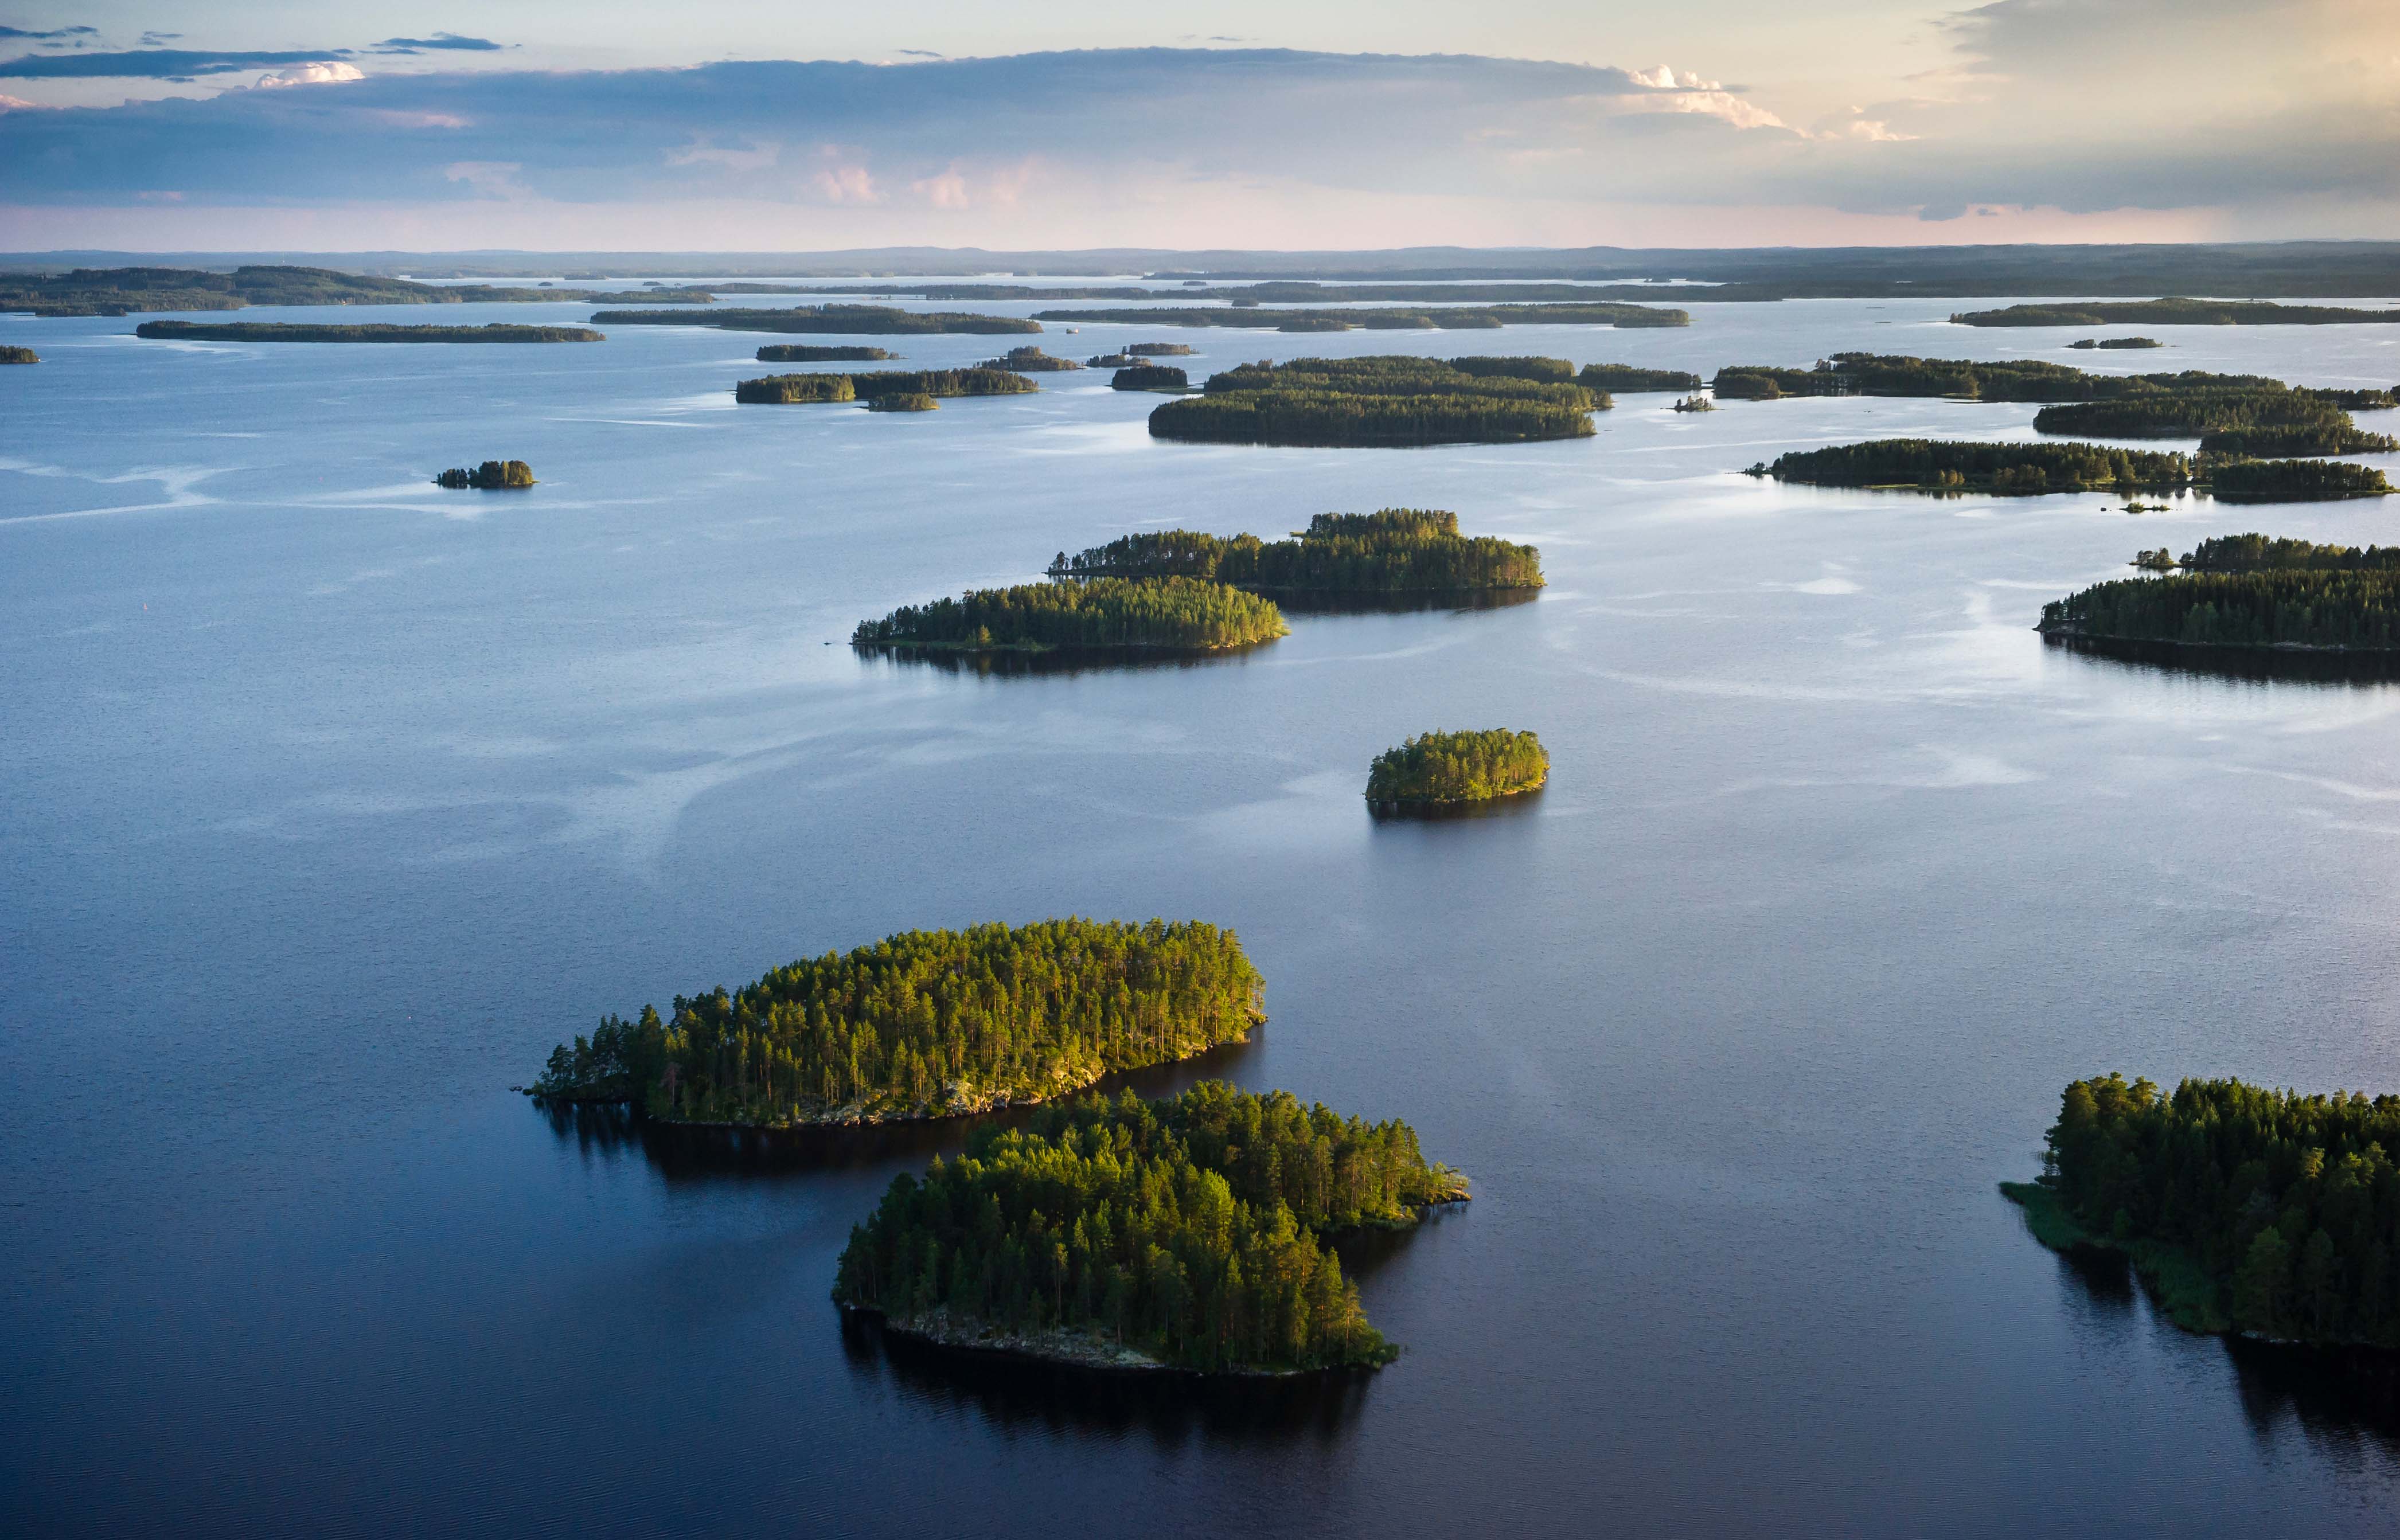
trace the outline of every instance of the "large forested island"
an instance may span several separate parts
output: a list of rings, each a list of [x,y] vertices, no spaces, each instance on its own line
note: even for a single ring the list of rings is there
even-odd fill
[[[13,346],[0,347],[0,365],[12,364],[33,364],[40,361],[37,353],[32,348]]]
[[[1032,393],[1039,388],[1033,381],[1022,375],[988,366],[939,371],[870,371],[782,375],[737,382],[734,392],[737,402],[776,404],[865,402],[873,402],[885,396],[905,395],[948,398]]]
[[[1727,400],[1770,400],[1784,396],[1833,396],[1945,397],[1995,402],[2078,402],[2198,390],[2283,391],[2292,388],[2270,376],[2189,371],[2134,375],[2095,374],[2063,364],[2036,361],[1970,361],[1844,352],[1805,369],[1760,365],[1731,365],[1719,370],[1711,384],[1716,394]]]
[[[2064,641],[2125,642],[2213,648],[2259,648],[2384,654],[2400,648],[2400,570],[2365,566],[2260,567],[2194,571],[2104,582],[2045,605],[2038,631]]]
[[[2164,345],[2153,338],[2136,335],[2118,338],[2080,339],[2069,345],[2071,348],[2078,350],[2144,350],[2160,348]]]
[[[1981,443],[1904,439],[1877,441],[1787,453],[1754,470],[1780,481],[1834,486],[2026,495],[2095,488],[2150,491],[2177,489],[2191,484],[2191,463],[2181,454],[2135,451],[2079,443]]]
[[[727,330],[791,334],[1037,334],[1044,330],[1037,320],[960,312],[914,312],[888,307],[829,304],[821,306],[774,309],[715,307],[701,311],[629,309],[596,311],[592,318],[593,325],[697,325]]]
[[[767,362],[874,361],[893,360],[900,356],[879,347],[857,345],[764,345],[756,351],[757,361]]]
[[[1181,392],[1190,387],[1186,371],[1182,367],[1135,361],[1116,369],[1111,377],[1111,388],[1117,390]]]
[[[1182,577],[1135,579],[1103,579],[1085,583],[1052,582],[970,592],[961,598],[899,607],[882,620],[859,622],[852,640],[856,647],[963,651],[1129,650],[1218,651],[1251,646],[1286,635],[1288,630],[1277,606],[1264,598],[1224,584]]]
[[[1680,327],[1691,324],[1687,310],[1617,303],[1584,302],[1404,308],[1289,309],[1244,305],[1218,307],[1055,309],[1037,312],[1037,320],[1047,321],[1188,327],[1242,327],[1287,330],[1349,330],[1493,329],[1510,324],[1561,324],[1626,327]]]
[[[1981,327],[2033,327],[2128,324],[2246,325],[2400,322],[2400,307],[2381,309],[2181,298],[2166,298],[2145,301],[2016,305],[1998,309],[1952,314],[1953,323]]]
[[[142,338],[243,342],[343,343],[564,343],[606,341],[604,334],[586,327],[492,323],[476,326],[378,323],[339,324],[266,322],[201,323],[177,320],[156,320],[138,323],[134,334]]]
[[[1590,414],[1613,403],[1577,384],[1504,374],[1491,366],[1514,361],[1477,359],[1478,373],[1444,361],[1389,354],[1350,359],[1308,359],[1243,365],[1210,375],[1202,394],[1166,403],[1152,413],[1148,428],[1153,437],[1192,442],[1325,447],[1402,447],[1460,443],[1505,443],[1591,436]],[[1527,366],[1534,369],[1552,361],[1534,360]]]
[[[438,285],[302,266],[242,266],[230,273],[160,267],[77,269],[62,274],[0,274],[0,310],[27,311],[45,316],[122,316],[140,310],[236,310],[250,306],[289,306],[555,302],[603,303],[626,298],[621,292],[552,287],[470,284]],[[713,296],[702,289],[647,290],[640,296],[650,303],[707,304]]]
[[[1370,1323],[1326,1236],[1342,1229],[1413,1227],[1429,1206],[1467,1199],[1466,1179],[1423,1158],[1414,1130],[1397,1121],[1370,1124],[1279,1092],[1253,1096],[1210,1081],[1167,1102],[1097,1098],[1037,1111],[1026,1128],[980,1132],[956,1161],[935,1161],[922,1179],[896,1177],[874,1216],[853,1230],[839,1265],[833,1298],[845,1308],[879,1313],[889,1327],[953,1345],[994,1349],[1098,1367],[1273,1373],[1389,1363],[1398,1352]]]
[[[1426,732],[1382,753],[1371,763],[1365,794],[1367,801],[1382,808],[1441,807],[1490,801],[1539,789],[1546,782],[1549,757],[1534,732],[1502,729]]]
[[[1107,1073],[1180,1059],[1242,1039],[1263,1019],[1263,983],[1232,933],[1200,921],[1129,923],[1072,919],[950,931],[909,931],[850,952],[798,961],[741,989],[677,998],[666,1021],[647,1005],[635,1021],[608,1016],[593,1035],[557,1047],[530,1093],[547,1100],[624,1102],[648,1118],[675,1122],[766,1126],[868,1123],[956,1115],[1047,1099],[1087,1086]]]
[[[2034,427],[2041,432],[2126,438],[2198,437],[2202,453],[2254,457],[2325,456],[2386,451],[2400,447],[2391,436],[2359,430],[2346,410],[2330,394],[2276,388],[2190,388],[2164,390],[2046,406],[2035,415]]]
[[[2274,1091],[2230,1080],[2184,1081],[2166,1097],[2151,1083],[2113,1074],[2068,1084],[2048,1139],[2044,1176],[2039,1183],[2002,1185],[2025,1207],[2036,1236],[2057,1250],[2086,1245],[2127,1252],[2175,1321],[2194,1332],[2236,1332],[2318,1345],[2400,1348],[2400,1179],[2390,1152],[2400,1150],[2400,1097]]]
[[[1061,552],[1049,568],[1051,577],[1070,579],[1187,577],[1284,595],[1309,593],[1385,594],[1540,588],[1544,583],[1538,549],[1489,537],[1462,537],[1454,511],[1389,509],[1368,514],[1320,513],[1290,538],[1269,542],[1248,534],[1228,538],[1180,529],[1134,534],[1070,556]]]

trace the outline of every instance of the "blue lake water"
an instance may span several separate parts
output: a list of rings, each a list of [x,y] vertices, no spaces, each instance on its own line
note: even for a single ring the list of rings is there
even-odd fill
[[[0,320],[44,364],[0,370],[0,1056],[14,1110],[0,1134],[0,1528],[15,1533],[1296,1533],[2387,1534],[2400,1487],[2400,1424],[2276,1362],[2175,1332],[2124,1281],[2042,1250],[1994,1186],[2032,1173],[2063,1083],[2097,1070],[2400,1090],[2400,688],[2226,680],[2050,650],[2029,630],[2044,600],[2118,572],[2137,549],[2251,529],[2359,543],[2400,538],[2387,502],[2115,512],[2097,496],[1989,500],[1783,488],[1734,473],[1783,450],[1875,435],[2030,437],[2031,406],[1805,399],[1675,416],[1666,396],[1627,396],[1579,443],[1385,453],[1161,445],[1098,373],[917,416],[731,405],[759,334],[621,327],[597,346],[413,348],[142,343],[126,320]],[[956,1125],[728,1152],[544,1114],[507,1089],[592,1020],[903,929],[1073,913],[1231,924],[1268,979],[1269,1027],[1207,1070],[1418,1127],[1426,1152],[1475,1179],[1476,1202],[1353,1260],[1370,1315],[1407,1353],[1378,1376],[1268,1393],[1115,1384],[915,1355],[844,1327],[826,1296],[838,1250],[893,1176],[964,1138]],[[1466,529],[1539,544],[1551,583],[1537,603],[1485,611],[1294,617],[1288,639],[1216,663],[1009,678],[856,655],[849,628],[898,604],[1036,575],[1053,553],[1161,525],[1276,534],[1328,510],[1454,508]],[[1962,330],[1942,302],[1698,306],[1689,330],[1310,335],[1052,327],[1043,346],[1078,357],[1151,337],[1193,343],[1193,371],[1311,353],[1508,351],[1696,369],[1869,350],[2257,372],[2325,386],[2400,382],[2400,327],[2155,329],[2172,352],[2067,353],[2074,333]],[[1368,759],[1421,729],[1532,728],[1554,756],[1550,788],[1507,817],[1377,824],[1359,797]],[[246,319],[579,321],[580,306],[253,311]],[[488,457],[526,458],[542,484],[515,496],[438,491],[433,472]],[[972,363],[1014,338],[898,338],[911,367]]]

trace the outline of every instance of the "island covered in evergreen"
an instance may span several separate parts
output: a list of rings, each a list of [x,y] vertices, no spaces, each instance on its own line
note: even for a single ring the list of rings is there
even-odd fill
[[[833,1299],[846,1309],[880,1314],[887,1327],[949,1345],[1003,1351],[1094,1367],[1257,1374],[1386,1365],[1398,1351],[1370,1324],[1328,1238],[1344,1229],[1412,1229],[1429,1206],[1468,1199],[1466,1179],[1423,1157],[1415,1131],[1398,1120],[1370,1124],[1279,1092],[1253,1096],[1210,1081],[1169,1101],[1096,1097],[1036,1111],[1026,1128],[980,1131],[955,1161],[935,1160],[922,1178],[896,1177],[875,1213],[853,1232],[838,1265]]]
[[[2346,409],[2328,394],[2280,387],[2273,388],[2189,388],[2121,395],[2110,399],[2049,405],[2036,414],[2033,426],[2040,432],[2128,438],[2198,437],[2202,453],[2243,457],[2329,456],[2390,451],[2400,446],[2391,436],[2358,429]]]
[[[1586,364],[1575,376],[1575,382],[1597,393],[1690,392],[1698,390],[1704,385],[1701,376],[1692,372],[1638,367],[1630,364]]]
[[[2164,345],[2155,339],[2139,335],[2128,337],[2097,339],[2087,338],[2079,340],[2069,345],[2073,349],[2083,350],[2101,349],[2105,350],[2115,349],[2143,350],[2160,348]]]
[[[513,460],[484,460],[476,469],[455,468],[443,470],[434,479],[434,484],[449,489],[472,489],[492,490],[530,488],[537,483],[525,461]]]
[[[1227,538],[1180,529],[1134,534],[1070,556],[1061,551],[1048,569],[1053,578],[1073,579],[1186,577],[1277,594],[1442,593],[1540,588],[1545,583],[1538,549],[1493,538],[1460,536],[1454,511],[1389,509],[1368,514],[1320,513],[1290,538],[1270,542],[1248,534]]]
[[[1199,921],[1104,922],[1074,918],[1015,926],[992,923],[958,931],[908,931],[849,952],[797,961],[740,989],[677,998],[667,1020],[648,1005],[634,1022],[609,1015],[592,1035],[557,1047],[529,1094],[548,1101],[627,1103],[638,1115],[665,1122],[763,1126],[869,1123],[951,1116],[1049,1099],[1085,1087],[1108,1073],[1180,1059],[1243,1039],[1263,1019],[1263,982],[1231,932]]]
[[[2056,640],[2175,647],[2380,653],[2400,649],[2400,568],[2378,564],[2278,566],[2243,565],[2236,561],[2226,566],[2103,582],[2045,605],[2037,631]],[[2254,551],[2260,559],[2274,559],[2271,551]]]
[[[757,349],[756,361],[770,362],[877,361],[895,360],[901,356],[878,347],[845,345],[765,345]]]
[[[12,364],[33,364],[40,361],[37,353],[30,348],[12,346],[0,347],[0,365]]]
[[[1032,393],[1039,388],[1033,381],[1020,375],[987,367],[937,371],[869,371],[780,375],[737,382],[734,392],[736,402],[779,404],[872,402],[888,395],[921,395],[931,399]]]
[[[1277,606],[1264,598],[1224,584],[1182,576],[1138,579],[1102,579],[1084,583],[1049,582],[970,592],[961,598],[899,607],[882,620],[859,622],[852,638],[855,647],[965,651],[1126,650],[1218,651],[1252,646],[1278,638],[1289,632]]]
[[[1607,302],[1538,303],[1411,308],[1277,308],[1238,302],[1225,307],[1138,307],[1043,310],[1036,315],[1038,320],[1075,323],[1111,323],[1152,327],[1238,327],[1285,330],[1348,330],[1493,329],[1511,324],[1613,326],[1625,328],[1689,326],[1690,313],[1680,308]]]
[[[1192,355],[1194,350],[1191,345],[1180,343],[1152,342],[1127,345],[1122,351],[1132,357],[1172,357]]]
[[[775,309],[716,307],[702,311],[626,309],[595,311],[591,319],[593,325],[697,325],[727,330],[791,334],[1040,334],[1044,328],[1036,320],[961,312],[914,312],[889,307],[831,304]]]
[[[1208,377],[1202,394],[1162,404],[1149,417],[1149,430],[1153,437],[1190,442],[1319,447],[1405,447],[1463,443],[1507,443],[1591,436],[1590,413],[1612,406],[1611,399],[1578,385],[1540,377],[1551,361],[1472,360],[1473,370],[1446,361],[1398,355],[1370,355],[1347,359],[1298,359],[1279,365],[1266,361],[1219,372]],[[1534,377],[1496,367],[1520,362]]]
[[[938,410],[938,402],[934,395],[920,391],[880,392],[867,401],[866,407],[869,412],[926,412]]]
[[[1534,732],[1491,729],[1425,733],[1407,740],[1402,745],[1384,751],[1371,762],[1365,798],[1379,809],[1400,810],[1414,807],[1444,807],[1489,801],[1538,790],[1546,782],[1549,760],[1546,750]]]
[[[2055,1250],[2093,1247],[2124,1252],[2174,1321],[2195,1333],[2232,1333],[2324,1347],[2400,1349],[2400,1179],[2390,1152],[2400,1149],[2400,1097],[2271,1090],[2233,1080],[2185,1080],[2167,1097],[2148,1080],[2111,1075],[2069,1083],[2047,1138],[2043,1176],[2035,1183],[2002,1183],[2002,1192],[2024,1206],[2034,1236]]]
[[[2400,547],[2351,547],[2249,534],[2205,538],[2177,562],[2171,558],[2144,564],[2161,571],[2177,566],[2189,571],[2212,572],[2244,572],[2279,568],[2365,571],[2400,569]],[[2163,557],[2163,552],[2148,554]]]
[[[1189,380],[1185,370],[1178,366],[1131,362],[1115,370],[1111,381],[1111,388],[1118,390],[1183,391],[1189,388]]]
[[[2393,491],[2379,469],[2340,461],[2300,459],[2258,460],[2204,454],[2195,461],[2179,453],[2142,451],[2079,442],[1993,443],[1905,439],[1878,441],[1786,453],[1771,464],[1753,464],[1749,473],[1793,483],[1858,488],[2020,496],[2102,489],[2126,493],[2201,487],[2226,500],[2303,501],[2380,495]]]
[[[1084,365],[1069,359],[1050,355],[1037,345],[1021,345],[1002,357],[986,361],[979,366],[986,369],[1014,371],[1025,373],[1080,371]]]
[[[170,320],[139,322],[134,334],[142,338],[240,342],[344,343],[567,343],[606,341],[605,334],[592,328],[493,322],[478,326],[386,323],[343,324],[243,322],[202,323]]]
[[[2143,301],[2021,304],[1992,310],[1955,313],[1949,319],[1953,323],[1979,327],[2032,327],[2133,324],[2236,325],[2378,323],[2400,322],[2400,307],[2381,309],[2183,298],[2163,298]]]
[[[1999,361],[1943,360],[1845,351],[1806,369],[1736,364],[1719,370],[1711,388],[1725,400],[1771,400],[1785,396],[1889,396],[2040,402],[2089,401],[2183,391],[2223,390],[2287,391],[2292,388],[2270,376],[2189,371],[2134,375],[2095,374],[2059,363],[2027,360]]]
[[[294,306],[556,302],[607,303],[629,297],[621,292],[555,287],[422,283],[407,279],[363,276],[306,266],[247,265],[227,272],[148,266],[103,269],[78,268],[62,274],[0,274],[0,311],[28,311],[40,316],[122,316],[141,310],[236,310],[252,306]],[[705,305],[714,297],[704,289],[663,288],[645,291],[640,297],[651,303]]]

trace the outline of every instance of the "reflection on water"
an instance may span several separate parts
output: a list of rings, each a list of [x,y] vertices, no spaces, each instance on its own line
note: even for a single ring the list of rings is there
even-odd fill
[[[1530,790],[1482,801],[1447,804],[1369,801],[1367,805],[1373,821],[1379,825],[1388,823],[1438,823],[1514,817],[1530,813],[1538,808],[1545,787],[1536,787]]]
[[[2374,685],[2400,678],[2400,652],[2339,652],[2236,647],[2202,647],[2148,640],[2074,636],[2045,633],[2042,638],[2050,647],[2151,672],[2294,683]]]
[[[987,677],[1069,676],[1097,672],[1121,673],[1189,669],[1238,661],[1274,643],[1270,641],[1241,647],[1212,649],[1057,647],[1043,651],[1005,650],[987,651],[858,645],[854,648],[870,666],[879,661],[887,668],[925,665],[947,673]]]

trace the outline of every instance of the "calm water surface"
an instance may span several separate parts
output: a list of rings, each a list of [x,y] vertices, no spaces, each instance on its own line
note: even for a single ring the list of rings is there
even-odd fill
[[[372,348],[138,343],[125,320],[0,320],[48,361],[0,374],[0,1061],[14,1107],[0,1136],[0,1527],[16,1533],[1289,1533],[2388,1534],[2400,1481],[2396,1424],[2285,1369],[2173,1330],[2126,1284],[2038,1247],[1994,1183],[2029,1174],[2065,1080],[2103,1070],[2400,1090],[2400,688],[2224,680],[2051,651],[2029,630],[2042,600],[2119,571],[2135,549],[2246,530],[2389,544],[2399,511],[2374,502],[2124,515],[2093,496],[2001,501],[1784,489],[1731,473],[1787,448],[1896,433],[2027,437],[2031,406],[1797,400],[1675,417],[1663,396],[1624,397],[1589,442],[1407,453],[1156,445],[1142,398],[1085,374],[917,418],[730,405],[758,335],[626,327],[594,347]],[[506,1089],[591,1020],[906,928],[1067,914],[1199,917],[1234,926],[1269,981],[1270,1027],[1207,1070],[1419,1127],[1426,1152],[1472,1174],[1478,1200],[1353,1261],[1372,1316],[1408,1353],[1380,1376],[1269,1393],[1183,1391],[955,1364],[846,1331],[825,1295],[849,1226],[960,1126],[730,1151],[545,1115]],[[1471,612],[1302,616],[1275,646],[1213,664],[1003,677],[854,655],[848,628],[899,603],[1035,575],[1054,552],[1160,525],[1275,534],[1321,511],[1451,507],[1469,529],[1540,544],[1551,583],[1537,604]],[[2184,330],[2164,354],[2067,354],[2068,333],[1953,329],[1946,302],[1699,307],[1689,331],[1311,335],[1191,332],[1195,370],[1314,351],[1527,352],[1686,367],[1803,362],[1841,348],[2258,371],[2320,385],[2400,381],[2400,327]],[[1554,754],[1550,789],[1509,817],[1379,825],[1358,797],[1369,757],[1419,729],[1533,728]],[[543,484],[515,497],[437,491],[433,471],[490,456],[527,458]],[[293,320],[580,320],[580,306],[288,312]],[[912,366],[971,363],[1008,339],[901,338]],[[1152,334],[1090,324],[1044,345],[1080,357]]]

